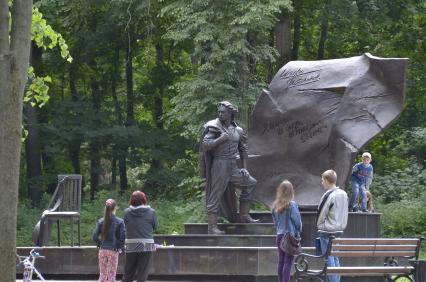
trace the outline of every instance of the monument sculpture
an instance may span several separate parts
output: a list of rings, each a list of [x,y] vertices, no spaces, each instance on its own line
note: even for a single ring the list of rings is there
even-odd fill
[[[229,221],[233,222],[237,221],[247,223],[257,222],[249,216],[249,212],[253,191],[257,181],[251,176],[246,167],[248,153],[247,142],[247,138],[242,128],[237,125],[234,120],[235,115],[238,111],[236,107],[229,102],[223,101],[218,104],[218,118],[210,121],[205,124],[201,143],[201,154],[200,165],[202,177],[206,179],[206,203],[208,218],[208,234],[221,234],[225,233],[217,228],[217,220],[219,215],[226,217]],[[240,189],[239,202],[239,219],[236,218],[237,211],[236,196],[235,188]],[[239,154],[241,168],[238,167],[237,160]]]
[[[338,177],[337,185],[344,188],[350,173],[356,153],[373,138],[385,129],[402,112],[405,95],[405,77],[406,59],[394,58],[387,59],[373,56],[367,53],[361,56],[343,59],[316,61],[292,61],[281,68],[269,85],[269,90],[263,90],[252,112],[250,119],[249,158],[248,167],[258,182],[253,198],[271,207],[274,198],[276,186],[284,179],[291,181],[295,188],[295,199],[302,208],[316,207],[323,191],[321,187],[321,172],[330,169],[336,170]]]

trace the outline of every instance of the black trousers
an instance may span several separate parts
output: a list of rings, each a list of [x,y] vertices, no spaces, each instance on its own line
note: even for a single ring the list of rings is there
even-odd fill
[[[149,270],[151,266],[152,262],[152,252],[133,252],[129,253],[126,253],[125,272],[123,277],[122,282],[133,282],[135,278],[137,282],[146,282],[148,277]]]

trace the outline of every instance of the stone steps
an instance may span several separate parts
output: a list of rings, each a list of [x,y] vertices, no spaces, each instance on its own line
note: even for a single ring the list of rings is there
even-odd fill
[[[380,237],[380,214],[376,213],[371,214],[361,213],[349,213],[348,224],[343,236],[346,237],[357,238],[367,238]],[[258,235],[275,235],[275,229],[269,212],[260,212],[256,213],[251,213],[252,216],[261,220],[261,222],[248,224],[244,223],[218,223],[219,229],[225,231],[226,235],[245,235],[249,234],[255,237]],[[314,246],[314,240],[317,236],[316,219],[316,212],[308,211],[302,211],[301,214],[303,224],[302,237],[302,245],[308,247]],[[185,234],[189,235],[200,234],[207,234],[207,229],[208,225],[205,223],[186,223],[184,226]],[[216,235],[220,237],[224,235]]]
[[[219,229],[223,230],[227,234],[237,234],[241,235],[245,234],[256,235],[274,235],[275,231],[274,227],[272,223],[253,223],[249,224],[245,223],[223,223],[218,225]],[[207,234],[208,227],[207,223],[185,223],[184,226],[185,234]]]
[[[235,235],[229,234],[217,236],[218,235],[198,234],[172,235],[161,235],[155,235],[154,239],[157,244],[163,245],[186,246],[227,246],[244,247],[242,246],[251,247],[271,247],[275,246],[276,235]]]

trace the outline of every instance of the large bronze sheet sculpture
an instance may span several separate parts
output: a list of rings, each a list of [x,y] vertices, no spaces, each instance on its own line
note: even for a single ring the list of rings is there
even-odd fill
[[[295,199],[300,206],[315,207],[323,193],[320,174],[327,169],[334,169],[338,175],[338,185],[344,187],[357,152],[373,138],[387,127],[402,112],[405,95],[405,75],[406,59],[393,58],[389,59],[375,57],[367,53],[361,56],[343,59],[316,61],[296,61],[290,62],[280,69],[269,85],[269,91],[265,90],[261,93],[250,118],[249,138],[249,169],[258,182],[254,197],[259,201],[271,206],[275,196],[275,189],[282,179],[288,179],[294,184],[296,192]]]

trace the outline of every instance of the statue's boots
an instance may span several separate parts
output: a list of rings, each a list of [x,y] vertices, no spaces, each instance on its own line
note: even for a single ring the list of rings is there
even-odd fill
[[[251,217],[249,214],[251,203],[250,201],[240,201],[239,214],[239,222],[242,223],[256,223],[260,221],[252,218]]]
[[[218,235],[222,235],[226,233],[218,228],[217,222],[218,218],[217,214],[209,213],[208,216],[208,234]]]

